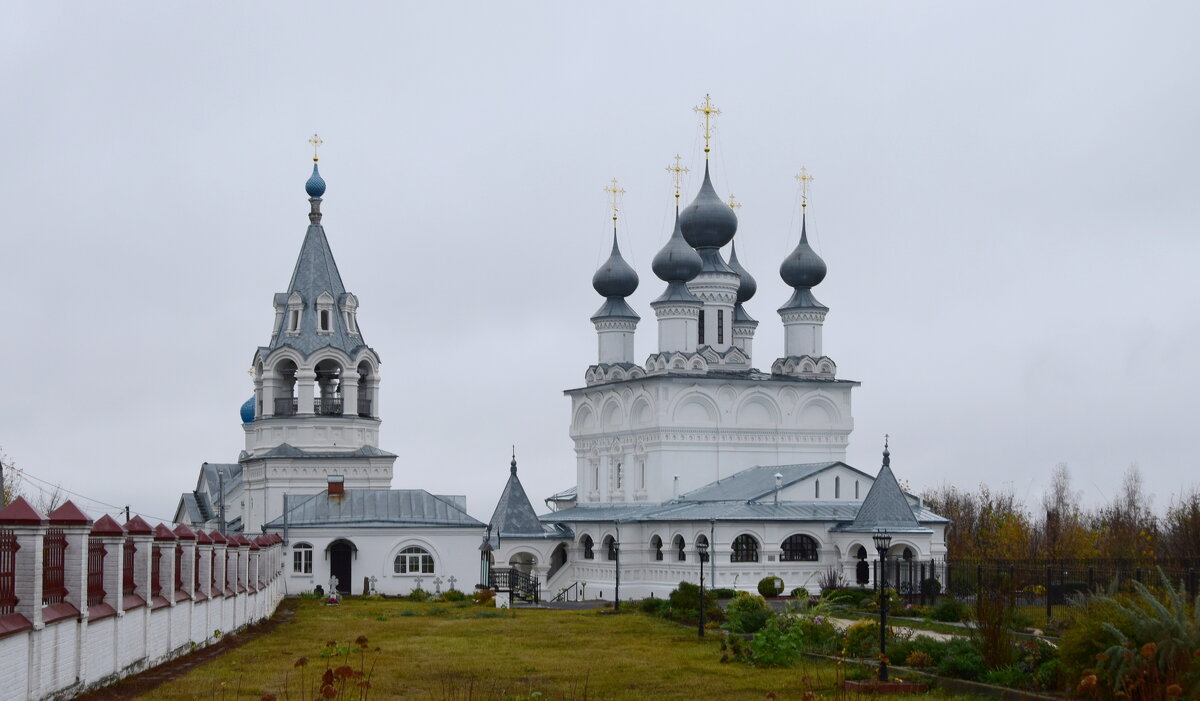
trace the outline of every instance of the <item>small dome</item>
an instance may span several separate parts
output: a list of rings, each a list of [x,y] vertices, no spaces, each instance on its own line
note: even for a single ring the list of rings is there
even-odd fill
[[[733,239],[737,228],[737,218],[732,208],[720,199],[712,185],[707,164],[706,163],[705,177],[697,197],[680,213],[680,226],[684,240],[694,248],[721,248]]]
[[[666,282],[687,282],[695,278],[701,270],[702,260],[698,253],[684,240],[679,222],[679,217],[677,213],[673,232],[668,241],[664,246],[655,256],[652,263],[652,270],[660,279]]]
[[[594,289],[603,297],[626,297],[630,295],[637,289],[639,281],[637,274],[623,259],[618,248],[615,232],[614,233],[612,250],[609,257],[595,273],[592,282]]]
[[[305,187],[306,191],[310,198],[321,198],[326,190],[326,184],[319,172],[317,164],[314,162],[312,175],[306,182]]]
[[[241,405],[240,414],[243,424],[249,424],[253,422],[255,418],[256,408],[256,402],[255,397],[252,396]]]
[[[741,266],[736,254],[736,244],[731,242],[731,254],[728,264],[731,269],[739,275],[740,281],[737,293],[736,301],[740,304],[749,300],[753,297],[757,290],[757,283],[754,277]]]
[[[785,259],[780,267],[780,274],[784,282],[794,288],[811,288],[821,283],[825,277],[827,272],[826,264],[807,242],[806,226],[803,222],[801,239],[797,246]]]

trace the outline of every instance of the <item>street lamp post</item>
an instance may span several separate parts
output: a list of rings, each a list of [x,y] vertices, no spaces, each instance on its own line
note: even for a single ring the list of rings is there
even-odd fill
[[[880,646],[881,652],[880,657],[879,682],[888,682],[888,674],[886,652],[886,634],[888,598],[887,589],[887,572],[886,559],[891,540],[891,535],[881,529],[877,529],[873,537],[874,543],[880,557],[880,571],[881,575],[880,590]]]
[[[485,589],[490,587],[490,572],[491,560],[493,548],[490,542],[491,526],[489,525],[486,529],[484,537],[479,549],[481,553],[480,576],[480,582],[477,588]]]
[[[699,599],[698,637],[705,637],[705,632],[704,565],[709,546],[707,542],[701,541],[696,546],[700,568]]]

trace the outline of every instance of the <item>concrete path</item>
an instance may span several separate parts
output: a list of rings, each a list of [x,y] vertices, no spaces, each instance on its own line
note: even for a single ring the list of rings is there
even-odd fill
[[[896,633],[903,636],[922,636],[931,638],[940,641],[947,641],[956,638],[966,637],[965,635],[951,634],[920,629],[899,625],[890,625],[889,627]],[[858,620],[867,620],[865,619],[848,619],[831,617],[829,620],[839,630],[843,630]]]

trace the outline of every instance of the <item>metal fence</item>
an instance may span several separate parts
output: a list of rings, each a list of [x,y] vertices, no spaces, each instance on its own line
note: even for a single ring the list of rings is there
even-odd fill
[[[16,554],[19,547],[15,533],[6,529],[0,529],[0,616],[8,615],[13,613],[18,602],[15,592],[15,572]]]

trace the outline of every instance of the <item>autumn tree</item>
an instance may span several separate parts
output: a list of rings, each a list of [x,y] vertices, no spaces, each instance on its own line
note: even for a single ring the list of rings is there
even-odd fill
[[[1165,557],[1182,558],[1200,561],[1200,490],[1193,486],[1172,500],[1163,519],[1160,536],[1161,555]]]
[[[1158,535],[1158,521],[1151,507],[1152,497],[1145,493],[1140,469],[1135,462],[1129,467],[1124,476],[1120,490],[1109,503],[1100,508],[1092,520],[1092,529],[1096,534],[1099,553],[1102,557],[1124,559],[1146,559],[1155,557]]]
[[[1073,490],[1069,468],[1066,463],[1058,463],[1052,471],[1050,483],[1042,499],[1042,511],[1033,529],[1031,546],[1035,557],[1054,559],[1083,559],[1096,556],[1096,536],[1088,527],[1088,516],[1081,507],[1081,493]]]
[[[947,556],[952,559],[1001,559],[1022,558],[1030,556],[1032,531],[1030,518],[1010,491],[994,491],[982,483],[976,491],[972,492],[945,485],[940,488],[927,491],[923,496],[929,508],[950,520],[946,530]]]

